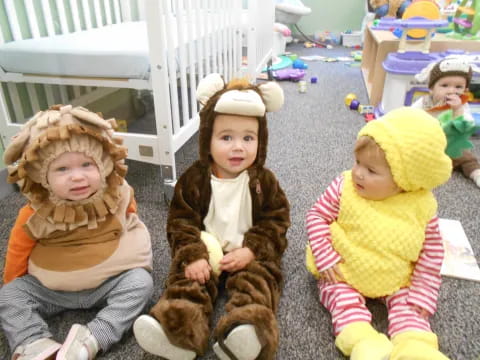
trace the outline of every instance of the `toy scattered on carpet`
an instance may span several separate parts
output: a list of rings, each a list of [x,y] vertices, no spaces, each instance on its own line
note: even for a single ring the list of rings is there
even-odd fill
[[[358,111],[358,113],[362,114],[366,122],[368,122],[375,119],[374,110],[374,106],[370,105],[362,105],[357,99],[356,95],[353,93],[348,93],[344,100],[345,105],[350,109],[356,111]]]
[[[288,68],[284,69],[276,70],[272,71],[272,75],[275,80],[281,80],[298,81],[304,78],[305,74],[306,74],[305,70],[301,69]]]

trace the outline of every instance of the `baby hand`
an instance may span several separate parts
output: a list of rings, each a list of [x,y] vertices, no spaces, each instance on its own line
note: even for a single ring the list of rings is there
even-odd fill
[[[220,269],[223,271],[232,272],[240,270],[246,267],[252,261],[255,259],[255,256],[251,250],[246,247],[242,247],[244,248],[239,248],[232,251],[228,253],[221,259],[220,264]]]
[[[460,96],[456,94],[449,94],[451,95],[447,95],[445,99],[445,103],[449,105],[453,110],[455,110],[462,106],[462,102]]]
[[[341,271],[337,263],[334,266],[324,271],[320,274],[327,282],[331,283],[335,283],[345,281],[345,280]]]
[[[210,278],[211,267],[208,262],[204,258],[199,260],[195,261],[186,266],[185,271],[185,278],[192,280],[197,281],[201,284],[205,284]]]
[[[411,305],[412,309],[419,314],[420,317],[424,319],[428,319],[429,315],[429,313],[424,309],[417,305]]]

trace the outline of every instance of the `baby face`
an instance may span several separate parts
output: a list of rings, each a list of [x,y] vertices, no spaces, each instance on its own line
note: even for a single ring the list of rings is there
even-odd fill
[[[47,175],[47,180],[54,194],[60,199],[76,201],[86,199],[99,190],[102,184],[99,170],[93,159],[80,152],[66,152],[59,156],[49,164]]]
[[[356,192],[361,197],[371,200],[382,200],[397,194],[402,191],[395,183],[389,166],[385,158],[384,152],[377,146],[368,146],[355,153],[356,162],[352,169],[352,178]]]
[[[462,76],[455,75],[453,76],[446,76],[439,79],[433,86],[431,90],[431,94],[433,99],[434,104],[445,104],[452,100],[453,97],[458,97],[466,92],[466,79]]]
[[[244,116],[225,114],[221,114],[216,116],[214,123],[212,136],[210,146],[210,152],[213,159],[212,167],[215,175],[221,178],[234,178],[244,170],[250,167],[254,162],[256,158],[258,147],[258,136],[259,124],[257,118],[249,116]]]

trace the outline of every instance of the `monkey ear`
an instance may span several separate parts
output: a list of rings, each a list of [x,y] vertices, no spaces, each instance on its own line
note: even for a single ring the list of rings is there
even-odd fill
[[[206,104],[209,99],[217,92],[224,88],[225,84],[219,73],[213,73],[208,75],[200,81],[196,91],[196,96],[198,100],[202,106]]]
[[[275,82],[268,82],[263,84],[259,85],[260,92],[265,103],[266,109],[267,112],[271,112],[279,110],[282,106],[284,102],[284,96],[283,89]]]

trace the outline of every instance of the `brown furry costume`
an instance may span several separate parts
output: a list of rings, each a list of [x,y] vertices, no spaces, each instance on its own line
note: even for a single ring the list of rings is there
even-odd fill
[[[210,98],[200,113],[199,158],[178,180],[170,208],[167,225],[167,233],[172,255],[172,262],[169,276],[166,283],[166,289],[158,303],[151,309],[150,314],[160,322],[171,343],[182,348],[189,349],[200,355],[205,353],[208,344],[209,332],[209,320],[218,292],[219,277],[212,273],[209,281],[202,285],[185,277],[185,266],[197,260],[209,258],[206,247],[200,238],[200,232],[204,229],[203,220],[208,212],[211,195],[211,168],[210,145],[214,120],[217,114],[213,109],[221,95],[232,88],[225,87]],[[290,224],[289,215],[289,203],[274,174],[264,167],[266,156],[268,134],[266,116],[258,117],[259,124],[258,149],[256,160],[248,170],[250,179],[249,184],[252,201],[252,215],[253,225],[244,235],[244,246],[250,248],[255,255],[255,259],[244,269],[228,274],[226,285],[229,297],[226,307],[226,312],[217,325],[213,336],[218,339],[224,339],[232,328],[240,324],[252,324],[263,347],[257,359],[274,359],[279,336],[275,314],[277,310],[283,282],[281,267],[281,257],[287,246],[286,232]],[[257,86],[251,85],[247,87],[261,94]],[[238,85],[235,89],[246,89]]]

